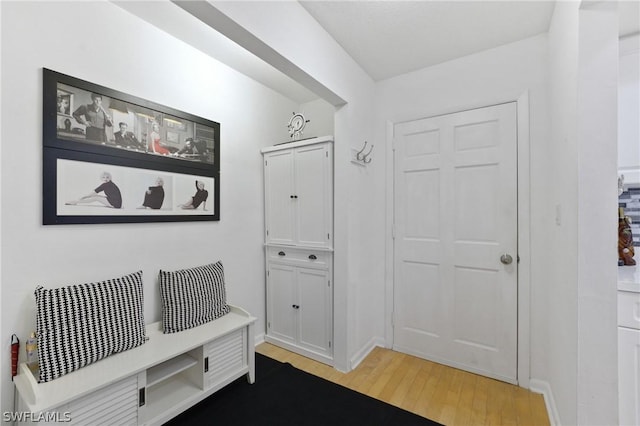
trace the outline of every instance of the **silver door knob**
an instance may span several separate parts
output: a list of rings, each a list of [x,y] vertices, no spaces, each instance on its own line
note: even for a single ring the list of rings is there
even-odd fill
[[[511,255],[507,254],[503,254],[500,258],[500,260],[503,264],[507,265],[512,263],[513,259]]]

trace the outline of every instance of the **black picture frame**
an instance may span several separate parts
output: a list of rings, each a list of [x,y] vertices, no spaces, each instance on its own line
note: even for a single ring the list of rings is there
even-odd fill
[[[220,221],[220,127],[219,123],[48,69],[43,68],[43,225],[70,224],[119,223],[198,221]]]

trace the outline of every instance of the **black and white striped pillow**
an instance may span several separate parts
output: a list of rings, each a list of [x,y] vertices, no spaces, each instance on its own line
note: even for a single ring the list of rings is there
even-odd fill
[[[162,302],[163,318],[163,330],[165,334],[177,332],[198,326],[220,317],[228,313],[230,309],[226,301],[226,293],[223,266],[219,261],[212,264],[170,272],[160,270],[159,274],[160,292]]]
[[[113,354],[142,345],[145,341],[145,330],[143,302],[142,270],[125,276],[100,282],[75,285],[60,288],[48,289],[38,286],[35,291],[37,311],[36,323],[40,377],[40,382],[47,382]]]

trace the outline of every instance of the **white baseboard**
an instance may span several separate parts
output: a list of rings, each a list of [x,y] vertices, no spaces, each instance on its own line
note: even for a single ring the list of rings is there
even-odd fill
[[[265,342],[265,333],[262,333],[254,335],[254,346],[257,346]]]
[[[548,382],[536,379],[531,379],[529,382],[529,389],[533,392],[540,393],[543,395],[550,423],[551,426],[560,426],[561,424],[559,415],[550,384]]]
[[[351,359],[349,365],[350,371],[356,368],[366,357],[375,347],[384,347],[385,343],[383,338],[373,337],[370,341],[365,344],[359,351],[357,351]]]

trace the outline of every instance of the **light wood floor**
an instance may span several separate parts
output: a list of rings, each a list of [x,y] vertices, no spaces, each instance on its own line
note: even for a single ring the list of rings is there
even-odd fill
[[[346,374],[339,372],[331,367],[267,343],[263,343],[256,348],[256,352],[282,362],[289,362],[297,368],[412,412],[448,426],[463,425],[524,425],[539,426],[550,425],[542,395],[533,393],[519,387],[383,348],[376,348],[352,371]]]

